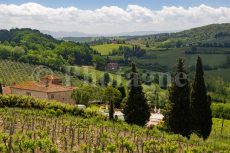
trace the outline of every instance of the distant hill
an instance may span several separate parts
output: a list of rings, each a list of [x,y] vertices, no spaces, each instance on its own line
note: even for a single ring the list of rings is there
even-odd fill
[[[133,37],[128,40],[132,43],[135,42],[144,45],[148,44],[148,46],[152,47],[154,46],[160,48],[164,48],[179,47],[188,44],[195,44],[202,47],[230,47],[230,23],[225,23],[221,24],[213,24],[196,28],[174,33],[165,33],[150,35]]]
[[[63,39],[65,40],[69,38],[75,38],[75,40],[79,40],[79,38],[83,38],[81,39],[87,38],[104,37],[111,37],[128,36],[140,36],[154,34],[162,33],[167,31],[142,31],[126,32],[117,33],[107,34],[94,34],[86,33],[75,31],[70,32],[62,31],[51,31],[43,30],[42,32],[46,34],[48,34],[54,37],[54,38]],[[167,32],[169,32],[168,30]]]

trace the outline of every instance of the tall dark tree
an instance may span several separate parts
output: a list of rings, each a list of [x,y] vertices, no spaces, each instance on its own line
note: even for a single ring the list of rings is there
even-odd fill
[[[188,81],[186,72],[184,66],[184,60],[180,58],[178,61],[177,68],[172,85],[169,89],[169,96],[170,106],[168,111],[165,116],[165,121],[167,126],[169,130],[176,134],[179,134],[185,137],[190,138],[191,131],[190,124],[190,90],[189,81]]]
[[[211,107],[210,109],[211,101],[209,97],[208,99],[207,92],[207,91],[203,75],[204,75],[203,67],[202,63],[202,59],[199,57],[198,56],[196,67],[196,72],[194,81],[192,85],[191,100],[192,124],[193,132],[195,132],[198,136],[203,138],[204,140],[207,139],[211,132],[212,124],[212,116]]]
[[[136,124],[142,126],[144,126],[149,119],[150,115],[150,110],[145,97],[139,76],[136,69],[136,65],[134,64],[132,64],[132,70],[130,80],[129,93],[127,102],[124,108],[125,121],[130,124]]]
[[[159,84],[159,74],[157,72],[154,77],[154,83]]]
[[[117,81],[115,80],[112,81],[112,86],[113,88],[117,87]]]
[[[0,94],[4,94],[3,93],[2,83],[0,81]]]
[[[163,82],[162,87],[163,89],[167,89],[168,83],[168,77],[166,73],[163,77]]]
[[[106,86],[107,86],[110,81],[110,75],[108,73],[104,73],[103,79],[105,87]]]

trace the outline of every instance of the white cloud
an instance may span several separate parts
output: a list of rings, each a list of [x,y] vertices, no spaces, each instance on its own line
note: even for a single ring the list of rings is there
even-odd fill
[[[136,5],[128,5],[126,9],[123,9],[116,6],[111,6],[109,7],[105,6],[95,10],[82,10],[75,7],[59,8],[49,8],[36,3],[27,3],[20,5],[10,4],[12,5],[0,4],[0,28],[8,28],[20,27],[18,28],[27,27],[43,30],[60,31],[78,31],[88,33],[114,33],[134,31],[165,31],[185,29],[198,26],[214,23],[230,22],[230,8],[224,7],[214,8],[206,5],[202,5],[195,7],[183,8],[185,7],[177,7],[173,6],[169,7],[165,6],[160,10],[153,10]]]

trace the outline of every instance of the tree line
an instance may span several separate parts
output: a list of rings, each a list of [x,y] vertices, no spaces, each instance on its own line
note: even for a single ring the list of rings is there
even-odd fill
[[[5,59],[16,60],[22,62],[34,64],[44,65],[56,70],[62,70],[63,67],[67,65],[91,65],[92,63],[94,51],[90,47],[89,45],[72,42],[57,40],[48,35],[40,33],[38,30],[26,29],[13,29],[9,30],[0,30],[0,43],[1,41],[0,50],[0,58]]]

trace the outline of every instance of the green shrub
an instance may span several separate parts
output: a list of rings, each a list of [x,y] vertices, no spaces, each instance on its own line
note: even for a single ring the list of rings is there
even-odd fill
[[[58,116],[65,114],[68,114],[76,116],[80,116],[85,118],[92,117],[99,117],[103,118],[103,116],[98,112],[94,110],[87,109],[87,110],[80,109],[76,106],[74,106],[69,104],[65,104],[60,102],[54,101],[49,101],[38,99],[36,99],[32,97],[27,96],[11,95],[1,95],[0,98],[0,107],[8,107],[27,108],[32,108],[42,110],[47,110],[48,113],[54,114]]]
[[[213,117],[218,118],[230,119],[230,104],[226,103],[227,104],[221,103],[214,103],[211,105],[212,111],[212,113]]]

